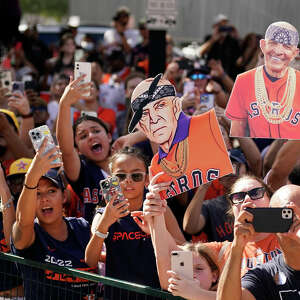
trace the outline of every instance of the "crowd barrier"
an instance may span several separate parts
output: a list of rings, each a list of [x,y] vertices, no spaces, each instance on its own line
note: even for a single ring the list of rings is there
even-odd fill
[[[173,299],[183,299],[174,296],[167,292],[146,286],[119,280],[99,275],[84,271],[56,265],[44,263],[40,263],[7,253],[0,252],[0,279],[3,284],[13,281],[17,281],[21,282],[22,276],[17,270],[23,268],[27,268],[26,277],[26,289],[33,290],[29,297],[26,297],[26,300],[30,298],[30,300],[34,299],[45,300],[45,299],[66,300],[80,299],[85,300],[106,300],[110,299],[131,300]],[[0,292],[0,300],[9,299],[25,299],[22,294],[22,285],[17,289],[13,289],[6,293]],[[102,296],[103,285],[110,287],[110,298]],[[90,286],[97,286],[97,297],[93,296],[90,290]],[[70,288],[70,283],[77,284],[81,287],[76,289]],[[53,295],[53,289],[56,289],[57,295]],[[17,263],[17,269],[14,267]],[[56,285],[59,280],[59,286]],[[134,292],[134,298],[131,292]],[[39,291],[37,294],[35,291]]]

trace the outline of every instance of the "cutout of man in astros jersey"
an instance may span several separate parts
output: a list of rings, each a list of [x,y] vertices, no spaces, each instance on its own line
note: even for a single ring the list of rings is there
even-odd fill
[[[260,47],[264,55],[264,65],[238,75],[236,80],[226,109],[225,114],[231,120],[231,129],[230,136],[237,137],[248,137],[284,139],[300,139],[300,72],[288,66],[298,54],[299,50],[298,48],[299,36],[295,27],[286,22],[281,21],[270,24],[265,33],[265,38],[260,40]]]
[[[181,100],[176,96],[175,87],[167,80],[162,78],[162,74],[158,74],[155,78],[150,78],[143,81],[138,85],[133,92],[131,99],[131,105],[133,112],[133,116],[127,131],[131,132],[136,128],[144,133],[149,140],[159,144],[159,149],[151,161],[150,172],[152,176],[162,171],[166,173],[159,177],[157,182],[161,182],[172,181],[169,187],[166,191],[161,192],[161,198],[166,199],[187,191],[207,182],[211,181],[227,174],[232,173],[232,167],[220,129],[217,121],[214,109],[200,115],[191,117],[184,114],[181,109]]]

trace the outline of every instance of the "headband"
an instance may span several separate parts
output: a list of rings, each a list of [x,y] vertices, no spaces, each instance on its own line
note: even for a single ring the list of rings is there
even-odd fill
[[[299,41],[299,36],[297,31],[293,31],[293,30],[274,25],[270,25],[267,30],[265,34],[265,39],[271,40],[285,45],[289,45],[296,46],[297,48]]]
[[[133,112],[134,113],[128,129],[129,132],[132,132],[134,128],[141,118],[142,117],[143,109],[145,106],[151,102],[155,101],[159,99],[171,96],[176,96],[176,92],[174,86],[172,85],[165,85],[157,86],[158,83],[162,76],[162,74],[158,74],[154,79],[151,84],[148,90],[142,94],[132,101],[131,105]]]

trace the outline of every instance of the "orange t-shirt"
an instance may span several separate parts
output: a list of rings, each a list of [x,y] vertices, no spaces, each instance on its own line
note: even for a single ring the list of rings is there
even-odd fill
[[[187,140],[188,144],[187,164],[185,173],[173,178],[167,174],[160,176],[157,182],[163,182],[173,180],[168,190],[160,193],[162,199],[166,199],[187,191],[222,176],[232,173],[232,167],[226,148],[217,120],[214,109],[200,115],[191,117]],[[153,176],[163,170],[160,163],[158,163],[159,157],[158,153],[153,157],[150,168],[150,171]],[[178,144],[174,144],[170,151],[165,158],[168,161],[176,162],[177,148]]]
[[[248,242],[243,252],[242,264],[241,269],[241,276],[243,276],[248,270],[253,268],[258,265],[265,263],[272,259],[276,256],[281,253],[280,247],[277,238],[275,234],[270,234],[264,239],[257,242]],[[231,248],[232,242],[224,241],[226,242],[217,242],[205,243],[211,249],[212,253],[218,260],[218,265],[221,271],[223,269],[225,264],[229,257]]]
[[[257,102],[255,94],[255,75],[256,69],[252,69],[237,76],[225,113],[228,118],[232,120],[247,120],[250,132],[250,137],[269,138],[300,139],[300,99],[298,100],[300,93],[300,72],[296,70],[296,89],[292,108],[288,117],[285,121],[280,124],[275,124],[269,123],[263,115],[261,110]],[[286,72],[285,76],[273,82],[268,77],[263,69],[263,76],[269,100],[274,103],[274,107],[276,107],[276,103],[280,102],[285,91],[288,74],[288,72]]]

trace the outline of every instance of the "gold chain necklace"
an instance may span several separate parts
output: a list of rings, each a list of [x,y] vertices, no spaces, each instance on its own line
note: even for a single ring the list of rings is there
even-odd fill
[[[268,98],[267,90],[266,89],[263,74],[263,66],[261,66],[256,69],[255,76],[255,95],[259,106],[263,114],[267,121],[273,124],[279,124],[285,121],[288,117],[290,113],[293,103],[295,93],[296,85],[296,78],[295,69],[288,67],[288,75],[285,90],[282,98],[279,102],[271,101]]]
[[[175,161],[169,161],[165,158],[161,159],[160,164],[164,172],[165,172],[170,176],[174,178],[176,178],[182,176],[185,172],[187,167],[188,157],[189,148],[188,145],[188,137],[177,144],[175,152]]]

